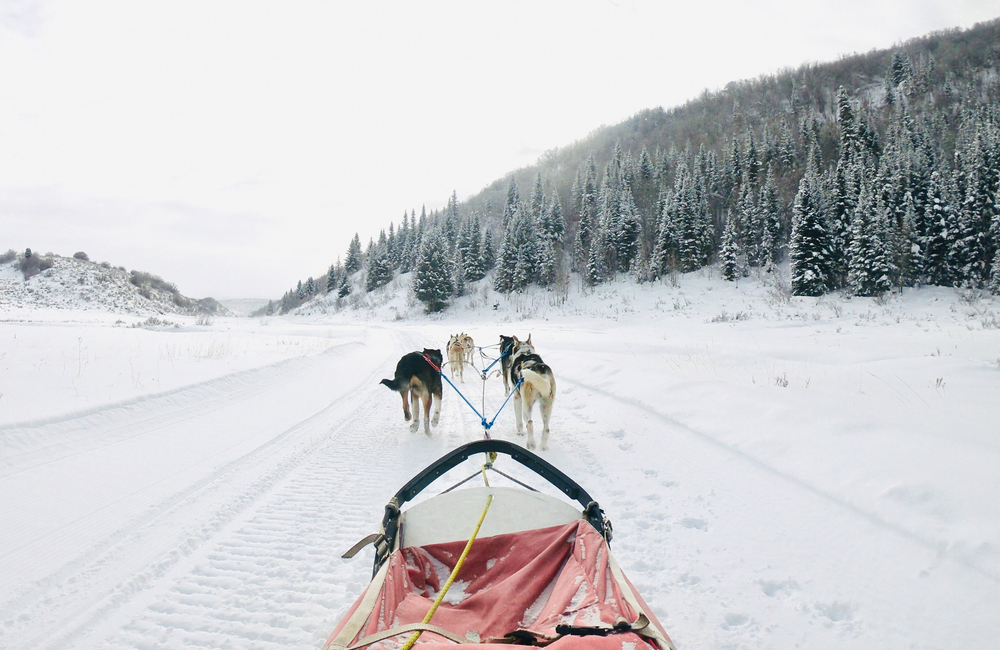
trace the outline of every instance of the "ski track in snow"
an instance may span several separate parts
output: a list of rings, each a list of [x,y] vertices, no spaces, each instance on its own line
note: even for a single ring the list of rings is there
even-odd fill
[[[480,420],[446,383],[440,423],[429,439],[403,421],[398,396],[379,385],[403,352],[447,339],[445,327],[434,325],[377,327],[315,356],[304,356],[69,416],[0,427],[5,444],[0,461],[0,490],[19,497],[0,501],[0,516],[5,523],[0,561],[0,648],[318,648],[370,580],[371,548],[348,562],[339,556],[359,538],[377,529],[385,502],[415,473],[454,447],[481,437]],[[616,526],[612,552],[680,648],[942,647],[986,648],[1000,631],[994,604],[1000,600],[1000,580],[991,554],[976,555],[890,512],[853,499],[849,488],[810,466],[796,467],[753,446],[722,439],[699,421],[691,421],[621,371],[628,354],[579,355],[603,339],[602,332],[579,332],[561,343],[558,325],[533,328],[541,355],[554,368],[558,385],[549,450],[539,453],[594,494]],[[455,385],[490,419],[505,399],[501,380],[492,377],[484,387],[474,373]],[[531,473],[501,457],[498,468],[551,494],[556,492]],[[512,403],[507,405],[491,435],[525,444],[514,432]],[[923,504],[922,488],[901,484],[885,493],[901,502]],[[984,454],[996,453],[995,441],[942,434],[946,444],[979,446]],[[446,485],[475,471],[478,461],[471,459],[442,479]],[[484,345],[515,328],[494,325]]]

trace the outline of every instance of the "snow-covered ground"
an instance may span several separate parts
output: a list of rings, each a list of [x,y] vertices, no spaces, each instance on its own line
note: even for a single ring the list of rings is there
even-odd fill
[[[591,292],[532,292],[506,299],[478,287],[445,314],[426,318],[398,285],[381,294],[351,298],[354,310],[316,304],[295,317],[258,319],[126,316],[79,310],[4,307],[0,330],[0,648],[318,648],[370,578],[371,551],[345,562],[339,554],[378,526],[386,500],[410,477],[452,447],[481,437],[478,419],[447,385],[440,423],[430,438],[409,431],[396,396],[378,384],[405,351],[443,346],[449,334],[466,330],[482,345],[494,344],[500,334],[529,334],[558,379],[548,459],[589,489],[614,521],[613,552],[680,648],[994,648],[1000,635],[1000,331],[1000,300],[969,292],[922,287],[883,299],[793,298],[765,279],[726,284],[707,271],[650,286],[615,283]],[[482,383],[468,372],[462,390],[492,413],[505,397],[499,378]],[[512,411],[503,411],[493,434],[515,442]],[[464,478],[472,465],[451,472]]]

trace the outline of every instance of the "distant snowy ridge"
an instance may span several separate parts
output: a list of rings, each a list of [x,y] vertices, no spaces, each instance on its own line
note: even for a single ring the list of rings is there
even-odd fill
[[[14,259],[0,263],[0,309],[49,308],[96,311],[129,314],[199,314],[228,315],[228,311],[213,298],[193,299],[183,296],[173,285],[150,274],[113,267],[106,263],[95,263],[87,260],[48,254],[39,257],[45,260],[44,269],[26,279],[21,269],[24,255],[20,254]]]

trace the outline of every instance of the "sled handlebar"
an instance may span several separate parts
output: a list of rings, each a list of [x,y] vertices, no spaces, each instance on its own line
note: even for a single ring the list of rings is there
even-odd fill
[[[472,442],[459,447],[440,458],[415,476],[397,492],[394,498],[397,508],[413,498],[434,481],[445,473],[475,454],[492,452],[505,454],[542,477],[570,498],[580,503],[586,511],[593,501],[590,495],[579,485],[555,467],[535,454],[516,444],[502,440],[491,439]]]

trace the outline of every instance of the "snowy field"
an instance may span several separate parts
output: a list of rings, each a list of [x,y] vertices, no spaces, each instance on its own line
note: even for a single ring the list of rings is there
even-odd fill
[[[266,319],[159,317],[162,322],[95,311],[4,309],[0,324],[0,648],[318,648],[371,577],[371,549],[347,562],[339,554],[378,526],[384,504],[405,481],[446,451],[481,436],[478,419],[446,384],[440,424],[430,437],[408,431],[397,396],[378,384],[403,353],[426,346],[443,348],[449,334],[468,331],[480,345],[495,344],[499,334],[528,334],[558,377],[550,449],[541,455],[589,489],[615,524],[613,552],[680,648],[996,648],[1000,631],[1000,300],[936,287],[917,289],[883,299],[793,298],[757,280],[734,285],[695,273],[663,286],[610,285],[582,297],[571,287],[568,302],[543,291],[499,300],[488,291],[461,298],[445,316],[425,317],[401,293],[356,310]],[[504,399],[502,381],[467,375],[462,390],[492,413]],[[493,436],[515,441],[512,410],[503,411]],[[522,477],[515,465],[501,461],[498,468]],[[470,463],[451,474],[462,478],[475,470]]]

